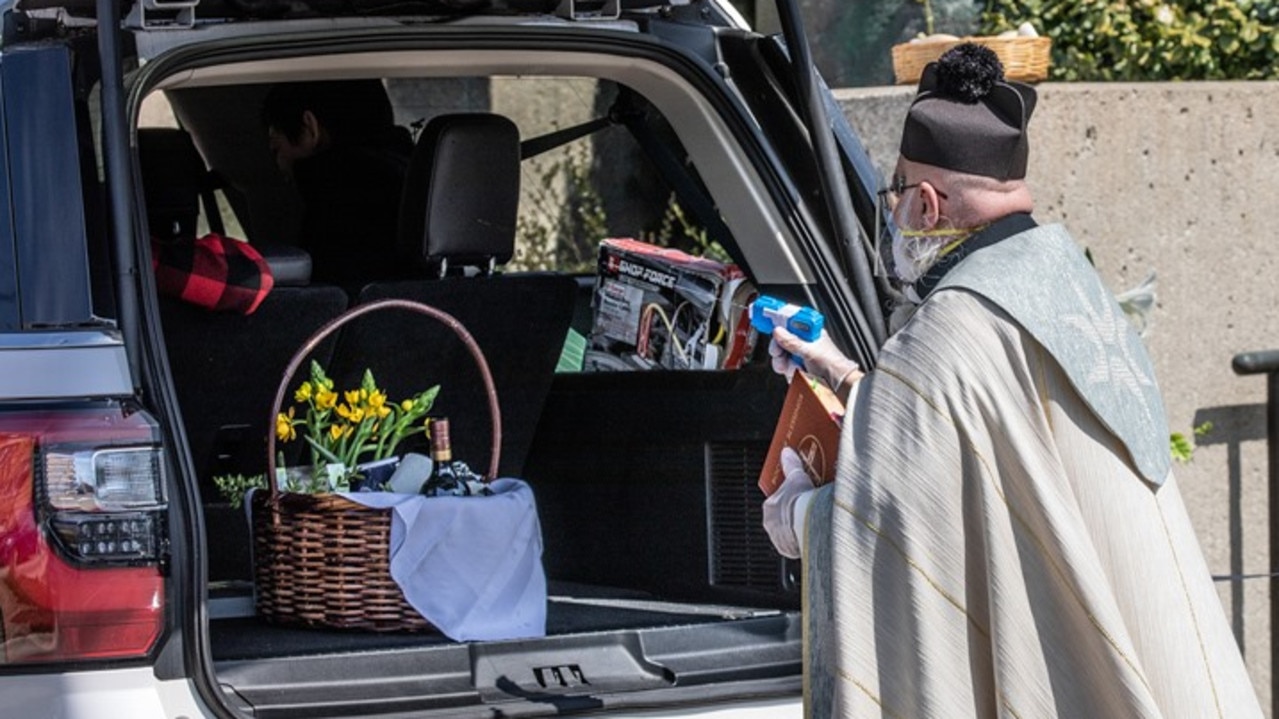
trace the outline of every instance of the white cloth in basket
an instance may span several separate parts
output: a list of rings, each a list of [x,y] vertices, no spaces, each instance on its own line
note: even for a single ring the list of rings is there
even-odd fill
[[[507,640],[546,636],[547,585],[541,560],[542,538],[533,493],[528,484],[518,479],[500,478],[489,484],[495,494],[482,497],[427,496],[384,492],[341,494],[348,499],[370,508],[392,508],[390,537],[390,573],[410,605],[441,632],[452,640]]]

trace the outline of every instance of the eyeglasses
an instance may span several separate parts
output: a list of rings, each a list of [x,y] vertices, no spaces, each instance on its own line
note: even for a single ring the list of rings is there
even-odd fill
[[[890,209],[895,207],[903,194],[908,190],[919,187],[924,181],[908,184],[904,175],[894,175],[889,186],[876,192],[880,199],[888,205]],[[944,199],[948,199],[948,195],[934,185],[934,189],[937,195]]]

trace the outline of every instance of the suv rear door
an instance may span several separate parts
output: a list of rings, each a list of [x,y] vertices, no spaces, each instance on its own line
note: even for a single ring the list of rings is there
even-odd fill
[[[183,610],[167,614],[169,631],[188,640],[158,665],[157,674],[190,674],[211,704],[225,702],[246,712],[276,716],[315,716],[332,713],[432,712],[433,716],[471,716],[487,707],[509,715],[618,711],[633,707],[724,704],[755,698],[796,697],[799,687],[799,641],[796,597],[780,578],[774,580],[772,604],[718,606],[705,598],[732,594],[710,585],[699,600],[672,602],[644,598],[574,596],[575,606],[682,617],[621,629],[612,620],[594,631],[577,630],[537,642],[464,644],[434,641],[304,636],[288,633],[242,635],[260,648],[227,656],[214,667],[206,611],[200,503],[163,351],[154,290],[145,272],[118,285],[121,302],[117,348],[126,347],[135,369],[126,396],[137,382],[171,450],[164,465],[184,480],[169,488],[170,506],[181,515],[171,528],[174,578],[168,594]],[[814,304],[827,311],[837,335],[865,360],[873,359],[875,307],[863,308],[852,277],[859,261],[835,242],[819,196],[822,185],[805,132],[795,125],[793,104],[776,43],[714,22],[709,26],[693,19],[704,7],[716,13],[714,3],[674,4],[647,18],[644,35],[598,31],[585,21],[581,28],[467,31],[415,35],[409,22],[380,34],[336,25],[324,36],[288,35],[254,47],[246,38],[273,28],[250,21],[208,28],[206,34],[223,38],[182,48],[182,33],[143,28],[136,36],[137,47],[153,50],[158,59],[137,76],[130,101],[135,108],[148,81],[162,81],[220,54],[226,62],[350,43],[390,47],[533,51],[543,35],[554,35],[564,49],[662,65],[704,96],[741,149],[731,154],[747,159],[760,183],[750,192],[769,198],[786,228],[776,235],[799,249],[790,269],[756,264],[761,288]],[[146,258],[133,170],[120,68],[110,60],[121,46],[108,38],[104,43],[103,134],[111,235],[117,239],[117,266],[138,267]],[[628,396],[700,386],[730,398],[740,377],[635,376]],[[742,408],[755,419],[743,432],[758,443],[771,425],[758,406]],[[692,513],[705,512],[715,497],[693,498]],[[262,653],[259,645],[268,640],[297,645]],[[597,12],[582,2],[577,9],[593,15],[617,6],[605,2]],[[702,437],[692,450],[711,452],[716,445]],[[713,70],[719,60],[731,70],[728,82]],[[697,614],[716,617],[716,622],[698,623]],[[162,10],[181,18],[185,8]],[[624,7],[663,4],[623,2]],[[644,511],[662,512],[662,502]]]

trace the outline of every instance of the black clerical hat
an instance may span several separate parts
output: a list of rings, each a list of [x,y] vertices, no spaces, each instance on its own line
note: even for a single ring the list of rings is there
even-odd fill
[[[1026,127],[1036,103],[1036,91],[1027,84],[1005,80],[1002,65],[993,51],[981,45],[963,43],[951,49],[924,68],[917,94],[907,114],[900,150],[901,155],[908,160],[965,173],[1005,180],[1025,178],[1028,150]]]

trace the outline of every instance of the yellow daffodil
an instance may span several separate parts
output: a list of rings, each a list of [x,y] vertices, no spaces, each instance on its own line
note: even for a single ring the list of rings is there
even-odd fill
[[[337,414],[352,423],[359,423],[364,417],[364,413],[363,409],[357,406],[350,406],[346,404],[342,404],[337,406],[336,410]]]
[[[287,414],[283,413],[278,414],[276,424],[276,430],[277,438],[281,441],[290,441],[296,438],[296,431],[292,419],[294,412],[292,407]]]
[[[294,399],[305,415],[305,420],[294,418],[296,407],[277,415],[276,436],[282,441],[294,440],[299,433],[297,427],[301,425],[303,434],[314,443],[311,460],[319,467],[335,463],[350,469],[362,462],[393,456],[401,440],[418,433],[424,425],[429,435],[430,419],[424,416],[431,406],[437,388],[400,401],[390,401],[385,391],[377,386],[370,371],[365,371],[362,382],[357,389],[337,389],[318,363],[313,362],[310,378],[295,390]]]
[[[338,398],[337,394],[327,387],[322,387],[316,391],[316,405],[318,409],[325,410],[333,408],[336,404]]]

